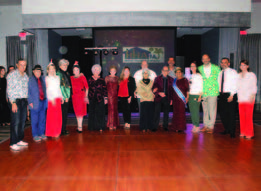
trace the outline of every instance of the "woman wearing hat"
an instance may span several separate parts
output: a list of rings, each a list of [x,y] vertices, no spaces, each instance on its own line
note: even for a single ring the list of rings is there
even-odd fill
[[[42,70],[40,65],[35,65],[33,69],[33,74],[34,75],[29,78],[28,91],[28,100],[29,108],[31,112],[31,117],[32,133],[34,141],[38,142],[46,139],[45,132],[46,112],[46,85],[44,76],[42,76]]]
[[[72,96],[72,100],[74,111],[77,119],[78,129],[77,127],[77,132],[80,133],[82,132],[82,128],[83,118],[87,113],[87,103],[88,89],[89,89],[87,81],[85,77],[85,76],[80,74],[80,68],[77,61],[74,65],[73,68],[73,72],[74,76],[71,76],[72,92],[73,92]]]

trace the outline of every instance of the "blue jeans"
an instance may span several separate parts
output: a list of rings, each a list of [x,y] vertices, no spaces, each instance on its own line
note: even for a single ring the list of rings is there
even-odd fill
[[[17,111],[15,114],[12,110],[12,106],[10,104],[11,112],[11,117],[10,134],[11,134],[10,139],[10,145],[14,145],[23,140],[24,136],[24,130],[27,113],[27,106],[28,104],[27,99],[23,98],[21,99],[16,99]]]
[[[46,120],[46,102],[44,99],[43,101],[39,101],[39,106],[37,110],[36,109],[32,109],[30,110],[31,114],[31,119],[32,133],[33,137],[40,136],[44,135],[45,134]]]

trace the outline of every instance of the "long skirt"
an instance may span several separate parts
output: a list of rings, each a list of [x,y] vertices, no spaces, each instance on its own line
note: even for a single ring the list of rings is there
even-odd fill
[[[118,98],[117,96],[113,97],[108,96],[108,114],[107,127],[115,127],[119,126],[119,122],[118,105]]]
[[[149,130],[153,129],[153,125],[154,109],[154,102],[146,101],[140,103],[140,130]]]
[[[104,101],[99,102],[95,99],[91,100],[90,101],[89,106],[88,123],[88,130],[104,130],[105,128],[105,108]]]
[[[170,130],[174,131],[177,130],[186,130],[186,120],[185,109],[185,105],[183,101],[179,100],[174,100],[173,103],[173,114],[172,123],[169,129]]]
[[[74,110],[76,117],[82,117],[86,115],[87,113],[87,105],[85,101],[84,100],[85,95],[83,94],[73,94],[72,97],[72,102]]]
[[[46,118],[46,136],[55,137],[59,136],[61,134],[62,124],[62,115],[61,104],[61,100],[60,98],[56,98],[55,101],[55,105],[53,105],[51,101],[48,101],[47,115]]]

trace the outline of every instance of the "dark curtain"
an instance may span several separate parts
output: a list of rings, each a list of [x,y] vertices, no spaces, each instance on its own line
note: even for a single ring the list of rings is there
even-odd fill
[[[32,70],[35,64],[36,66],[37,62],[37,58],[36,54],[37,55],[36,51],[35,36],[33,35],[29,36],[28,35],[26,41],[27,57],[26,55],[27,61],[27,70],[29,75],[33,74],[32,73]]]
[[[261,111],[261,107],[260,103],[261,97],[261,88],[260,84],[261,76],[261,34],[248,34],[250,35],[242,36],[241,37],[241,58],[249,61],[249,63],[251,71],[255,73],[257,77],[258,86],[258,90],[256,100],[256,105],[255,110],[260,111]]]
[[[17,36],[8,36],[10,37],[6,37],[6,45],[7,61],[7,69],[10,66],[14,66],[16,67],[17,60],[20,58],[21,58],[21,45],[20,38]]]
[[[20,41],[20,37],[16,36],[12,36],[6,37],[6,43],[7,51],[6,49],[7,55],[7,66],[8,68],[11,64],[12,65],[16,67],[17,60],[20,58],[23,58],[27,60],[27,73],[30,77],[32,74],[32,69],[35,64],[36,64],[37,60],[36,48],[35,41],[35,36],[33,35],[29,35],[26,37],[26,41],[22,42]]]

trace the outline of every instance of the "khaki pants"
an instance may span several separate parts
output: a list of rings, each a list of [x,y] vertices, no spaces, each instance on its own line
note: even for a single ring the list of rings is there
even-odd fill
[[[207,97],[203,97],[203,103],[202,101],[203,111],[203,120],[204,126],[210,129],[213,129],[215,124],[217,111],[217,96],[209,96]]]

